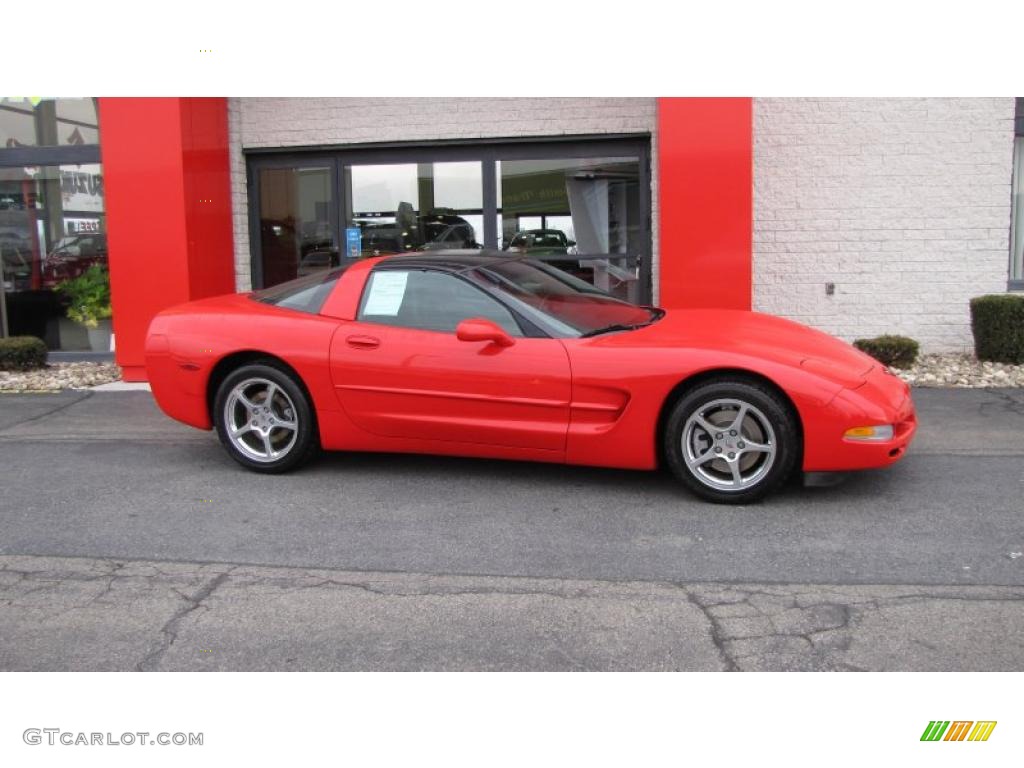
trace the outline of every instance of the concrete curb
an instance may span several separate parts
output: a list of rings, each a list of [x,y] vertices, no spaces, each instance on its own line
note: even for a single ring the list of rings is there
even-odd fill
[[[119,381],[95,386],[90,388],[92,391],[105,392],[134,391],[152,391],[148,382],[129,382]]]

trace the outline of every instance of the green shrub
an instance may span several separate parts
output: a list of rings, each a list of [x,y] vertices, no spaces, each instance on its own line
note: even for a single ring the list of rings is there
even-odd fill
[[[78,277],[65,281],[54,288],[70,300],[66,315],[72,320],[82,323],[91,328],[97,328],[99,320],[112,317],[109,278],[107,270],[95,263]]]
[[[47,359],[47,349],[45,344],[41,339],[31,336],[18,336],[7,338],[0,338],[0,370],[30,370],[45,367]]]
[[[970,302],[971,322],[975,345],[976,356],[980,360],[1018,364],[1024,363],[1024,295],[1016,294],[996,294],[973,298]]]
[[[919,350],[918,342],[908,337],[896,335],[883,335],[869,339],[858,339],[853,342],[854,346],[885,365],[900,368],[906,368],[912,366],[917,358]]]

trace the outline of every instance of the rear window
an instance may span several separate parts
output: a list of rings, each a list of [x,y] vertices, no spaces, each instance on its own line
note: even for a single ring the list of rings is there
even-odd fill
[[[250,298],[260,302],[316,315],[348,265],[330,270],[322,271],[254,292]]]

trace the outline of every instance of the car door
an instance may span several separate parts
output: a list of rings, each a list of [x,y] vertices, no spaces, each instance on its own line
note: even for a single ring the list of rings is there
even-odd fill
[[[558,339],[525,337],[514,314],[480,288],[459,275],[426,269],[378,269],[369,276],[356,321],[342,324],[332,338],[331,359],[332,377],[344,410],[358,427],[381,436],[523,448],[564,453],[571,390],[570,369],[566,350]],[[461,341],[455,334],[459,321],[471,318],[485,318],[502,327],[515,342],[507,347],[490,341]]]

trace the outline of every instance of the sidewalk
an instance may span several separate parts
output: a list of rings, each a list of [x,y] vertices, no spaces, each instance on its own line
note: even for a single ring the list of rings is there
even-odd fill
[[[355,572],[228,565],[60,558],[0,557],[0,670],[566,670],[812,670],[1020,670],[1024,664],[1023,588],[794,585],[675,584]]]

